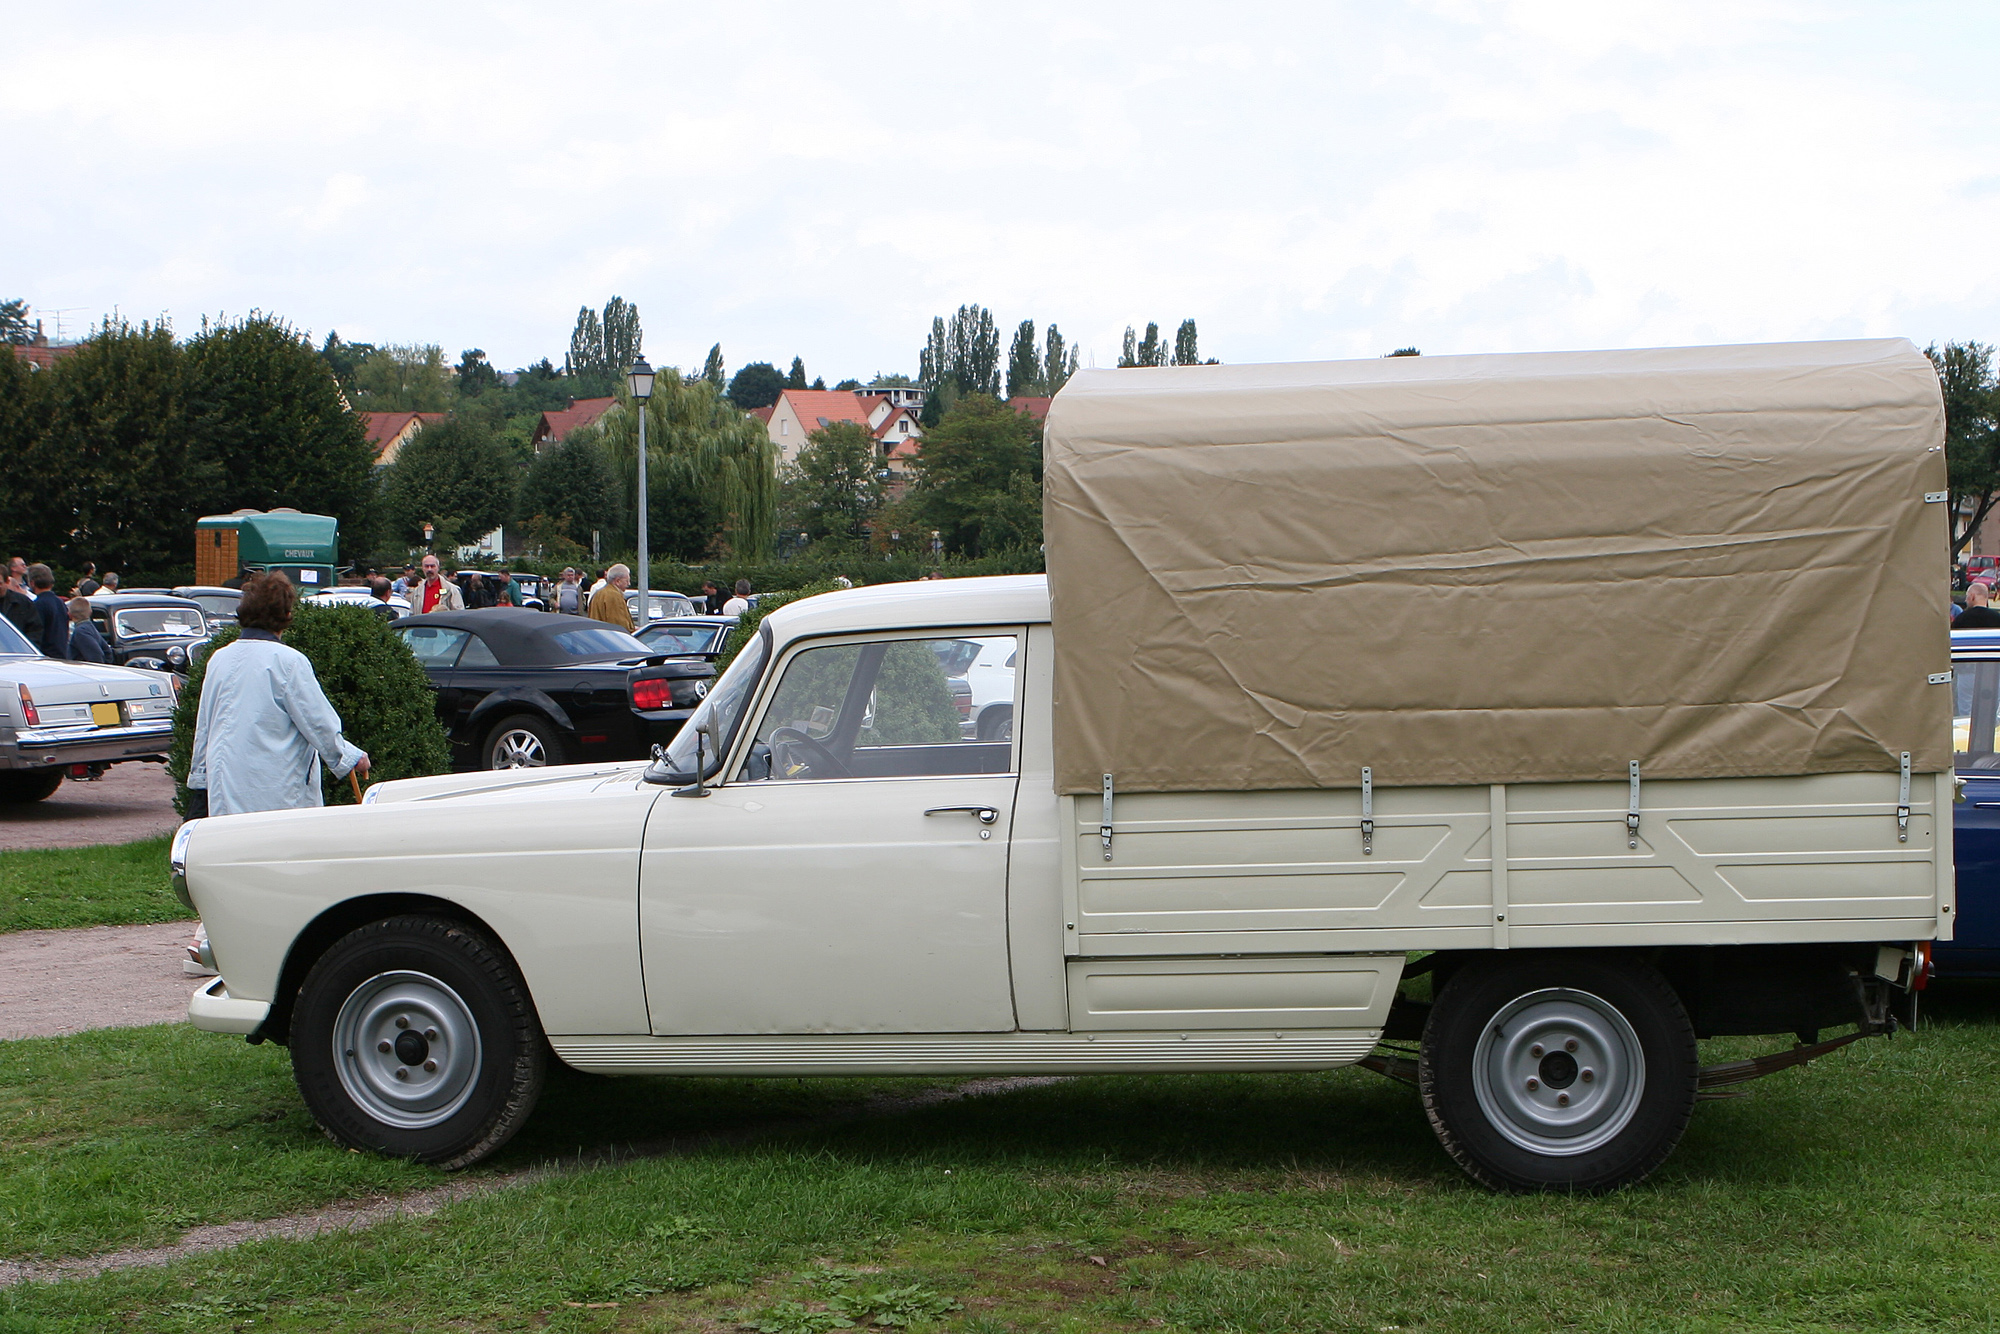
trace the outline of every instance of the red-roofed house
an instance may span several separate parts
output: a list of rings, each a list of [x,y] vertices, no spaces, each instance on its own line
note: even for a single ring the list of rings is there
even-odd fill
[[[868,430],[876,444],[877,457],[893,474],[891,481],[899,480],[918,451],[922,432],[916,416],[917,408],[907,402],[893,402],[890,394],[861,391],[823,391],[787,389],[764,421],[773,443],[777,446],[781,464],[793,461],[811,432],[838,421],[852,422]]]
[[[426,425],[444,420],[448,414],[440,412],[366,412],[361,414],[366,436],[374,451],[374,466],[381,467],[393,463],[402,446]]]
[[[16,359],[26,363],[31,371],[39,371],[51,368],[58,360],[79,350],[84,344],[49,344],[38,321],[32,342],[11,345]]]
[[[531,436],[531,444],[537,454],[549,444],[559,442],[572,432],[583,428],[597,426],[606,413],[618,403],[615,397],[572,399],[568,409],[544,412]]]
[[[1045,422],[1052,400],[1052,396],[1015,396],[1007,400],[1008,406],[1035,419],[1038,423]]]

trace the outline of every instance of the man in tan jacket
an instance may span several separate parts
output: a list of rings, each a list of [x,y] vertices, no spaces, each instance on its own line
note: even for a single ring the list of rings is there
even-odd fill
[[[591,618],[610,624],[629,632],[635,628],[623,591],[630,585],[630,570],[625,564],[615,564],[606,572],[605,583],[589,600],[587,614]]]
[[[456,611],[465,609],[461,593],[455,583],[442,577],[438,557],[427,553],[422,559],[422,581],[410,590],[409,597],[413,612],[420,614],[436,611]]]

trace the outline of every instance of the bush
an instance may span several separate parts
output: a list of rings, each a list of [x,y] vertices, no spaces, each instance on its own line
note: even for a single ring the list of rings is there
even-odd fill
[[[730,632],[716,666],[718,677],[756,633],[763,618],[780,607],[805,598],[836,590],[840,586],[829,580],[788,591],[767,593],[760,596],[756,604],[740,616],[737,626]]]
[[[429,679],[403,640],[374,612],[361,606],[302,607],[282,640],[308,657],[323,690],[342,721],[344,736],[371,757],[370,782],[446,773],[450,759],[447,736],[437,718]],[[207,656],[206,652],[192,667],[174,716],[174,737],[168,767],[176,783],[176,808],[185,815],[188,795],[185,786]],[[322,792],[327,805],[353,804],[352,788],[346,779],[335,780],[322,769]],[[226,626],[207,642],[208,654],[239,637],[236,626]]]

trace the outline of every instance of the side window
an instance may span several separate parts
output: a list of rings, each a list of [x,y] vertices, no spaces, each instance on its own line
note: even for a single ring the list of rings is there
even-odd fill
[[[1955,762],[1958,768],[2000,770],[2000,754],[1995,753],[1996,716],[2000,716],[2000,661],[1959,661],[1954,666],[1954,718],[1953,727]]]
[[[488,645],[477,635],[469,635],[463,651],[457,662],[456,666],[472,668],[501,666],[496,656]]]
[[[451,667],[466,639],[470,637],[468,632],[439,626],[414,626],[400,631],[421,665],[428,669],[443,669]]]
[[[1013,700],[1014,635],[973,638],[927,637],[810,648],[791,657],[759,725],[751,774],[776,780],[945,776],[1008,773],[1013,765],[1011,739],[983,739],[974,721],[976,704],[983,695]],[[985,671],[973,673],[974,663],[994,664]]]

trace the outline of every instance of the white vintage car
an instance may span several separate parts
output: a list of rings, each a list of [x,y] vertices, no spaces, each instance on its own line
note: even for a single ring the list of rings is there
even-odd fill
[[[133,760],[164,759],[169,749],[179,678],[166,672],[45,658],[12,624],[0,620],[0,802],[22,803],[42,800],[56,792],[65,774],[76,770],[101,772],[106,765]]]

